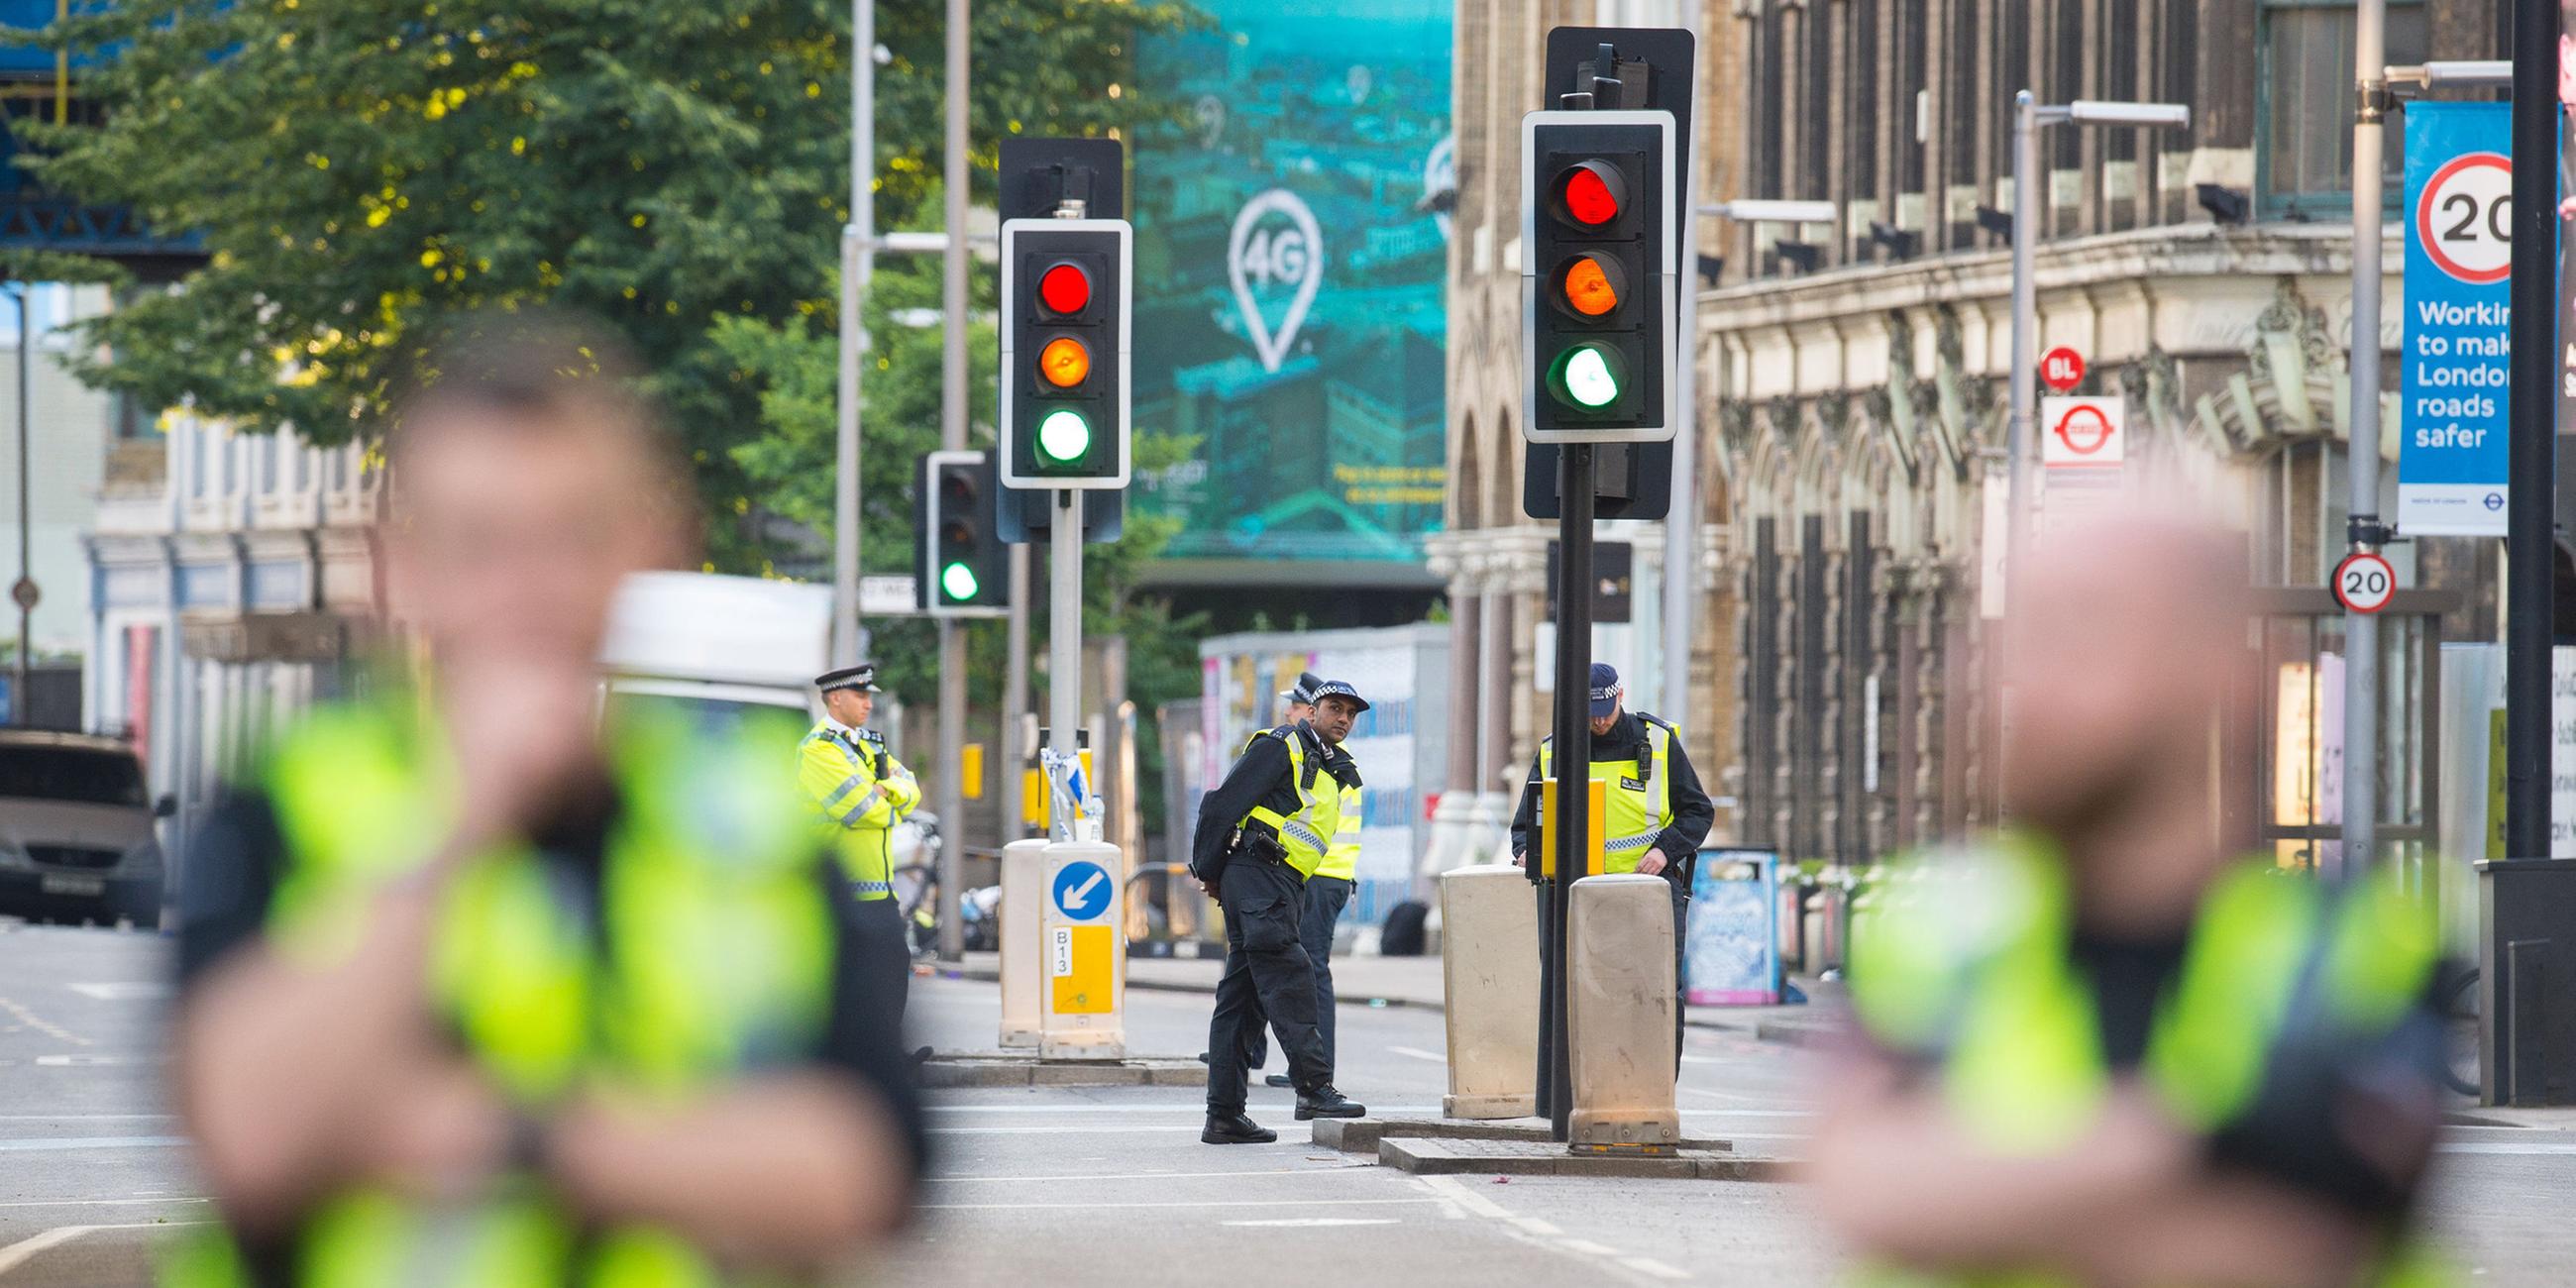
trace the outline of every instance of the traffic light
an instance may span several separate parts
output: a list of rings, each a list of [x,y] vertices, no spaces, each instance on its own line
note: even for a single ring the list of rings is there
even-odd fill
[[[989,454],[982,451],[934,451],[924,455],[916,498],[917,604],[933,617],[968,617],[1000,615],[1008,610],[1007,547],[995,531],[995,469]]]
[[[1542,111],[1524,117],[1524,216],[1525,438],[1534,443],[1662,442],[1673,437],[1677,416],[1671,372],[1675,348],[1676,256],[1671,185],[1674,176],[1673,117],[1664,111]]]
[[[1000,481],[1014,489],[1122,489],[1129,481],[1129,363],[1131,230],[1124,220],[1030,218],[1007,220],[1002,227]]]

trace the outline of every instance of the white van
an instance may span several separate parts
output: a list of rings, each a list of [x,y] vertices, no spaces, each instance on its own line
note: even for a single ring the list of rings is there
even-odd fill
[[[702,573],[650,572],[630,576],[615,602],[603,658],[608,675],[604,697],[607,708],[660,707],[703,727],[725,728],[756,712],[791,713],[808,724],[820,714],[813,678],[831,668],[829,660],[831,593],[821,585]],[[937,818],[918,810],[890,838],[894,864],[901,866],[925,855],[924,836],[936,836]],[[780,747],[780,773],[793,774],[797,749],[791,744]]]
[[[0,912],[39,919],[112,924],[124,919],[144,928],[158,927],[164,898],[164,860],[155,833],[156,818],[172,813],[174,803],[166,796],[156,803],[147,796],[142,767],[131,745],[108,737],[17,729],[0,730]]]

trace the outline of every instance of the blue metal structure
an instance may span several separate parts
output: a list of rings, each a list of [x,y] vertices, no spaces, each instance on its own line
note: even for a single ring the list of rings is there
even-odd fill
[[[80,73],[97,62],[94,55],[61,60],[53,49],[0,41],[0,250],[29,249],[90,256],[116,261],[147,280],[173,278],[204,261],[203,234],[161,235],[145,227],[129,207],[85,204],[46,189],[16,163],[22,147],[13,125],[23,119],[79,121],[96,110],[84,108],[77,92]],[[0,0],[0,27],[31,31],[55,21],[64,0]]]

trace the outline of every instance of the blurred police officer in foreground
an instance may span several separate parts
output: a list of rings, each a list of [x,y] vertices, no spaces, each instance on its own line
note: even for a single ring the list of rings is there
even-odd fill
[[[696,562],[685,472],[612,343],[573,323],[480,318],[429,362],[388,428],[384,558],[397,618],[423,649],[423,684],[318,712],[274,746],[192,846],[183,906],[173,1088],[225,1224],[172,1256],[176,1284],[651,1285],[802,1275],[837,1263],[902,1222],[920,1163],[920,1129],[892,1012],[865,972],[877,953],[805,805],[775,768],[786,729],[736,732],[611,703],[603,729],[598,657],[612,596],[627,573]]]
[[[815,680],[826,714],[799,742],[798,786],[816,804],[836,836],[839,858],[860,918],[876,933],[904,943],[906,931],[892,890],[891,828],[920,805],[923,793],[913,773],[890,754],[881,735],[866,727],[878,692],[874,662],[827,672]],[[881,981],[899,1014],[903,1011],[911,973],[909,954],[889,960],[890,969]]]
[[[1323,862],[1336,831],[1342,786],[1359,784],[1358,770],[1340,746],[1365,703],[1348,683],[1327,682],[1316,687],[1311,720],[1267,731],[1252,741],[1221,784],[1203,798],[1191,865],[1196,880],[1223,906],[1229,953],[1216,993],[1209,1040],[1208,1116],[1201,1138],[1206,1143],[1258,1143],[1277,1139],[1245,1115],[1247,1029],[1267,1021],[1278,1036],[1297,1095],[1295,1118],[1358,1117],[1366,1111],[1331,1086],[1332,1068],[1317,1029],[1313,969],[1299,938],[1305,883]]]
[[[2429,1282],[2403,1227],[2438,1124],[2439,1026],[2424,1005],[2438,945],[2428,912],[2378,872],[2356,871],[2340,889],[2229,850],[2215,799],[2214,734],[2245,694],[2250,606],[2242,545],[2149,517],[2053,540],[2014,585],[2007,639],[2013,708],[2003,751],[2010,834],[1889,870],[1851,932],[1851,993],[1860,1032],[1838,1068],[1813,1163],[1827,1217],[1869,1259],[1913,1283],[2319,1284]]]
[[[1715,808],[1692,768],[1676,728],[1651,714],[1623,710],[1624,687],[1614,666],[1594,662],[1589,673],[1590,780],[1605,783],[1606,836],[1600,839],[1604,874],[1641,873],[1666,879],[1673,912],[1677,990],[1681,988],[1688,902],[1697,852],[1713,821]],[[1554,781],[1553,736],[1542,740],[1510,829],[1514,860],[1538,881],[1542,865],[1528,861],[1541,840],[1537,819],[1541,783]],[[1544,997],[1553,995],[1551,883],[1538,883]],[[1547,1105],[1554,1062],[1541,1044],[1538,1104]],[[1676,1077],[1682,1024],[1682,1001],[1676,996]]]

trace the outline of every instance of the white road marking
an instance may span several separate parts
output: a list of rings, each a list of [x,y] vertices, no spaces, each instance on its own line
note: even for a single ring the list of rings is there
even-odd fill
[[[1309,1207],[1418,1205],[1438,1202],[1430,1198],[1369,1198],[1362,1199],[1266,1200],[1165,1200],[1143,1202],[991,1203],[938,1203],[919,1205],[925,1210],[1058,1210]]]
[[[1622,1258],[1619,1264],[1657,1278],[1676,1281],[1690,1278],[1687,1272],[1648,1257],[1636,1256]]]
[[[0,1114],[0,1122],[22,1121],[37,1122],[128,1121],[144,1120],[151,1121],[175,1121],[177,1116],[170,1114],[125,1114],[68,1113],[64,1114]]]
[[[1401,1223],[1395,1218],[1320,1218],[1291,1218],[1287,1219],[1226,1221],[1220,1224],[1229,1227],[1303,1228],[1388,1225]]]
[[[90,1040],[75,1034],[37,1015],[19,1003],[7,997],[0,997],[0,1011],[6,1011],[24,1024],[68,1044],[85,1047],[91,1045]]]
[[[2576,1142],[2533,1142],[2447,1142],[2436,1144],[2436,1151],[2443,1153],[2482,1155],[2576,1155]]]
[[[1535,1246],[1584,1259],[1593,1268],[1632,1278],[1637,1275],[1666,1280],[1686,1278],[1685,1274],[1650,1258],[1624,1255],[1616,1249],[1590,1240],[1565,1236],[1558,1227],[1542,1219],[1517,1216],[1453,1175],[1421,1178],[1421,1186],[1455,1206],[1498,1223],[1506,1234]]]
[[[124,1229],[173,1228],[178,1226],[208,1224],[204,1222],[142,1222],[136,1223],[77,1225],[52,1228],[0,1248],[0,1274],[4,1274],[50,1249],[95,1232]]]
[[[1374,1164],[1357,1161],[1319,1167],[1231,1171],[1074,1174],[932,1176],[923,1179],[928,1183],[948,1183],[1105,1181],[1196,1179],[1286,1176],[1316,1176],[1333,1175],[1372,1168]]]
[[[157,1196],[125,1198],[0,1201],[0,1209],[12,1209],[42,1207],[80,1207],[145,1206],[158,1204],[211,1202],[210,1198],[199,1196]]]
[[[1071,1134],[1119,1134],[1135,1132],[1195,1132],[1203,1129],[1199,1123],[1187,1124],[1134,1124],[1103,1126],[1075,1126],[1071,1125],[990,1127],[931,1127],[924,1129],[928,1134],[943,1135],[1048,1135]]]
[[[1389,1053],[1446,1065],[1446,1055],[1408,1046],[1390,1046],[1385,1048]]]
[[[107,1137],[60,1137],[0,1140],[0,1152],[72,1151],[98,1149],[179,1147],[188,1144],[188,1138],[181,1136],[111,1136]]]
[[[159,1000],[170,996],[170,988],[166,983],[154,981],[73,982],[64,986],[71,991],[102,1001],[128,1001]]]

